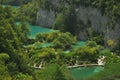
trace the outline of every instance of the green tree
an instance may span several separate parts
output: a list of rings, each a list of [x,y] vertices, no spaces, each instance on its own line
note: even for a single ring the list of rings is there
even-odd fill
[[[34,66],[39,66],[44,64],[45,66],[45,63],[51,63],[52,61],[53,60],[54,60],[56,56],[55,55],[55,49],[53,48],[44,48],[42,49],[34,50],[30,53],[31,59],[31,63],[30,61],[31,66],[36,65]],[[41,63],[42,63],[42,64],[41,65]]]
[[[15,75],[13,79],[14,80],[33,80],[32,76],[31,76],[27,74],[25,74],[19,73]]]
[[[19,33],[21,31],[19,26],[16,25],[15,22],[14,18],[12,14],[11,7],[9,10],[9,7],[4,8],[0,6],[0,20],[1,18],[0,23],[0,54],[1,52],[0,57],[0,63],[1,69],[0,71],[1,73],[0,78],[4,78],[1,80],[10,80],[12,76],[13,77],[16,74],[20,72],[28,74],[31,74],[30,68],[27,66],[27,62],[28,56],[22,47],[24,43],[23,42],[21,39],[21,37]],[[2,71],[2,67],[3,69],[3,70],[5,73],[6,74],[1,74],[3,73]],[[5,78],[5,76],[7,77],[9,78]],[[7,54],[2,54],[5,53]],[[24,33],[24,30],[23,31]],[[4,66],[1,66],[2,65]],[[1,77],[2,76],[4,77]]]
[[[119,73],[120,67],[119,69],[120,65],[119,63],[111,63],[113,64],[106,65],[103,71],[102,71],[98,73],[92,77],[88,79],[85,80],[119,80],[120,78],[120,71]],[[103,75],[103,73],[104,73],[104,74]]]
[[[100,54],[100,52],[103,48],[99,45],[95,44],[97,43],[93,41],[88,41],[86,45],[82,47],[77,48],[74,52],[74,56],[78,56],[78,60],[91,62],[94,63],[96,63],[98,58],[99,58]]]
[[[45,70],[42,70],[42,74],[38,76],[42,78],[40,80],[73,80],[71,77],[69,71],[65,67],[57,64],[50,64],[50,65],[48,65],[45,69]],[[39,80],[39,79],[38,80]]]
[[[74,9],[75,7],[76,6],[72,5],[67,9],[63,10],[64,11],[59,14],[58,15],[54,25],[55,30],[56,29],[58,29],[65,32],[66,31],[71,32],[69,33],[75,34],[76,28],[77,28],[76,23],[77,22],[76,19],[76,15],[74,10],[76,9]]]
[[[5,53],[0,53],[0,80],[11,80],[11,77],[8,72],[8,69],[5,65],[5,64],[9,59],[9,55]]]
[[[75,44],[77,40],[76,41],[76,37],[75,37],[68,32],[64,33],[60,33],[57,38],[53,40],[53,47],[56,48],[67,49],[71,48],[72,44]]]

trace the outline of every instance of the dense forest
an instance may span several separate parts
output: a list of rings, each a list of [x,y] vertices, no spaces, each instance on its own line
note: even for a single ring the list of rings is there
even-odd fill
[[[91,20],[87,20],[86,25],[82,20],[78,21],[78,17],[76,14],[76,7],[79,7],[80,5],[84,7],[90,7],[99,9],[101,13],[103,16],[107,16],[108,20],[108,22],[105,27],[106,31],[110,29],[114,30],[114,29],[117,24],[119,28],[120,26],[118,23],[120,22],[120,2],[119,0],[15,0],[0,0],[0,80],[119,80],[120,78],[120,35],[116,40],[110,39],[107,40],[103,37],[105,33],[98,32],[91,28],[88,28],[92,25]],[[49,11],[54,11],[57,13],[53,16],[55,16],[55,20],[51,27],[50,28],[55,30],[56,31],[45,33],[39,33],[35,36],[34,37],[30,37],[31,34],[30,25],[37,25],[37,21],[38,15],[40,9],[43,9]],[[84,79],[76,79],[72,74],[69,68],[68,67],[70,66],[90,64],[96,64],[98,63],[98,59],[102,57],[105,57],[104,61],[104,65],[101,66],[105,68],[104,69],[94,75]],[[86,32],[88,35],[87,39],[84,40],[84,44],[82,46],[78,45],[79,39],[78,35],[79,31],[81,31],[87,28],[89,29]],[[52,3],[55,1],[57,2],[56,3]],[[60,4],[56,4],[58,2]]]

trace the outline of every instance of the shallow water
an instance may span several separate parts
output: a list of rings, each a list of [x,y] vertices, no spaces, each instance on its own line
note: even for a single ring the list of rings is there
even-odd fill
[[[30,32],[30,36],[28,37],[33,38],[38,34],[41,33],[45,33],[54,32],[58,30],[55,30],[47,28],[40,26],[32,25],[28,23],[26,24],[29,26]],[[21,22],[16,22],[17,25],[21,24],[19,23]]]
[[[96,66],[92,67],[82,67],[70,69],[71,72],[74,78],[78,80],[81,79],[87,78],[99,72],[105,68],[100,66],[99,66]]]
[[[52,46],[52,43],[42,43],[42,45],[39,45],[38,48],[44,48]]]
[[[35,34],[44,33],[54,32],[55,30],[43,27],[40,26],[30,25],[30,29],[31,33],[30,31],[30,37],[35,37],[37,35]]]
[[[79,41],[74,45],[71,47],[76,48],[84,46],[86,42],[84,41]]]
[[[16,8],[20,8],[20,6],[12,6],[12,7],[18,9]],[[7,6],[8,5],[3,5],[1,6],[5,8]],[[10,4],[10,6],[11,6],[11,5]]]

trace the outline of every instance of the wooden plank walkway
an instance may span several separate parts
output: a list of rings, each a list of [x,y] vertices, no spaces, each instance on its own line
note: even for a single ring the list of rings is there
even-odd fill
[[[84,65],[79,65],[67,66],[67,68],[70,68],[68,69],[73,68],[83,67],[92,66],[103,66],[105,65],[93,64],[82,64]]]
[[[103,66],[105,65],[93,64],[82,64],[84,65],[79,65],[67,66],[68,69],[76,68],[80,67],[84,67],[93,66]],[[34,69],[45,69],[45,67],[35,67],[34,65]]]

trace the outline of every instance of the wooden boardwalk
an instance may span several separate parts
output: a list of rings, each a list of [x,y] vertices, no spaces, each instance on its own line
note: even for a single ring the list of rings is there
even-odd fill
[[[79,65],[67,66],[68,69],[77,68],[82,67],[95,66],[103,66],[105,65],[93,64],[82,64],[84,65]],[[45,69],[45,67],[35,67],[34,65],[34,69]]]
[[[79,65],[67,66],[68,69],[81,67],[94,66],[103,66],[105,65],[93,64],[82,64],[84,65]]]

